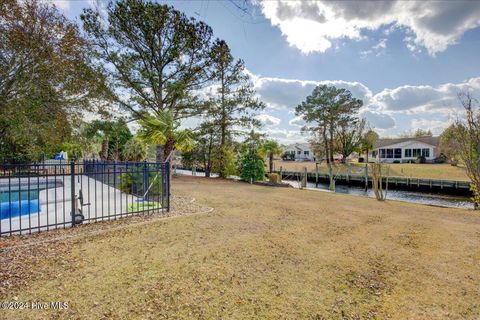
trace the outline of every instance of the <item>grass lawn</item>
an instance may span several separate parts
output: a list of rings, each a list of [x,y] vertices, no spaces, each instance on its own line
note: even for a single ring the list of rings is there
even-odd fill
[[[323,192],[259,186],[223,180],[176,176],[173,181],[174,194],[195,197],[198,202],[215,209],[212,213],[160,220],[147,224],[59,243],[51,242],[47,249],[58,253],[43,258],[30,265],[33,275],[28,283],[2,297],[3,301],[16,297],[17,301],[68,301],[69,309],[61,311],[47,310],[2,311],[1,319],[57,318],[62,319],[306,319],[480,319],[480,216],[469,210],[440,208],[390,201],[381,204],[373,199]]]
[[[390,167],[389,176],[408,177],[426,179],[457,180],[460,181],[469,181],[464,168],[459,166],[452,166],[449,164],[413,164],[403,163],[399,164],[386,164]],[[313,172],[316,170],[314,162],[300,162],[275,160],[275,170],[280,170],[280,167],[287,171],[303,171],[306,166],[307,170]],[[351,163],[351,174],[362,174],[365,164],[357,163]],[[334,169],[335,172],[343,173],[347,173],[347,166],[339,164]],[[319,170],[322,172],[327,172],[327,168],[326,163],[322,163]]]

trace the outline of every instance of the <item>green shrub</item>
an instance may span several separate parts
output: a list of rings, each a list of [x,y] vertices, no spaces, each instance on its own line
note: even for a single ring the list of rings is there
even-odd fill
[[[218,172],[219,176],[223,178],[227,178],[231,175],[236,174],[235,159],[235,153],[232,145],[226,145],[221,147],[214,151],[213,158],[213,171]]]
[[[416,162],[419,163],[423,164],[426,163],[426,159],[425,156],[421,156],[417,157],[417,158]]]
[[[445,163],[449,160],[448,159],[445,154],[441,153],[437,158],[435,158],[434,162],[437,163]]]
[[[281,157],[283,161],[291,161],[295,160],[295,154],[287,152],[285,152]]]
[[[144,182],[144,173],[143,169],[140,169],[135,171],[120,174],[119,179],[120,180],[119,189],[123,192],[128,194],[143,195],[147,190],[150,186],[149,194],[160,194],[162,190],[162,176],[160,171],[157,177],[157,172],[151,172],[147,173],[148,177]]]
[[[124,160],[129,161],[141,161],[145,159],[147,155],[147,148],[144,142],[138,138],[134,137],[126,142],[126,143],[123,150],[123,156]]]
[[[73,161],[77,161],[81,159],[83,155],[83,149],[81,145],[79,144],[69,142],[65,142],[60,145],[60,146],[56,148],[56,152],[64,151],[67,152],[68,160]]]
[[[254,181],[263,181],[265,177],[265,164],[263,158],[259,155],[257,150],[253,148],[248,148],[244,150],[239,160],[239,164],[240,178],[245,181],[249,182]]]

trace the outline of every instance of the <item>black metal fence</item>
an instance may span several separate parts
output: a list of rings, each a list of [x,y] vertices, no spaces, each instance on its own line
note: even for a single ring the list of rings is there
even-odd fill
[[[61,228],[73,227],[78,224],[107,220],[112,220],[131,215],[161,213],[168,212],[170,208],[170,176],[168,163],[99,161],[95,160],[86,160],[79,162],[59,162],[24,164],[10,164],[0,165],[0,236],[16,234],[25,234],[47,230]]]

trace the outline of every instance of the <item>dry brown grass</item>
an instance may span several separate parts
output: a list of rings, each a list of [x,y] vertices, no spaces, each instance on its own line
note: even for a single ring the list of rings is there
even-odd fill
[[[388,164],[390,176],[405,177],[425,179],[433,179],[450,180],[467,181],[469,180],[464,168],[459,166],[452,166],[449,164],[411,164],[405,163],[397,164]],[[275,170],[280,170],[280,167],[287,171],[302,171],[303,173],[305,166],[309,172],[313,172],[316,170],[314,162],[300,162],[276,160],[274,164],[275,166]],[[356,163],[351,163],[351,174],[363,174],[363,169],[366,164]],[[347,173],[347,168],[345,165],[337,164],[334,170],[336,172],[343,173]],[[319,170],[322,172],[327,172],[326,164],[322,163]]]
[[[480,219],[473,211],[431,207],[391,201],[381,203],[372,199],[313,191],[256,186],[237,182],[188,177],[174,178],[174,194],[193,196],[201,203],[215,208],[214,213],[182,217],[85,238],[54,258],[49,256],[35,267],[38,277],[3,300],[9,300],[17,295],[19,301],[68,301],[71,307],[65,311],[9,311],[2,314],[1,318],[12,319],[52,318],[105,319],[253,319],[478,319],[480,315]]]

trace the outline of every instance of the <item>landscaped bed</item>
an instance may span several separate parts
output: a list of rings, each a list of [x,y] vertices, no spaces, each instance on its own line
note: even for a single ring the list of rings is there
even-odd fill
[[[478,319],[480,315],[480,216],[469,210],[437,208],[393,201],[379,202],[373,199],[287,188],[272,188],[219,179],[208,179],[182,176],[173,179],[173,194],[187,198],[195,197],[198,203],[216,209],[211,213],[190,215],[173,219],[160,219],[147,223],[130,224],[118,229],[47,243],[40,241],[52,237],[49,232],[22,239],[18,238],[6,239],[2,246],[21,245],[23,241],[38,241],[38,245],[2,252],[0,264],[2,284],[1,301],[68,301],[69,307],[65,310],[37,310],[7,311],[1,315],[7,319],[29,318],[136,319],[155,319],[166,318],[199,319],[225,318],[232,319],[371,319]],[[73,232],[84,233],[90,226],[63,231],[65,235]],[[91,225],[94,229],[112,222]],[[16,283],[8,288],[7,280]]]

